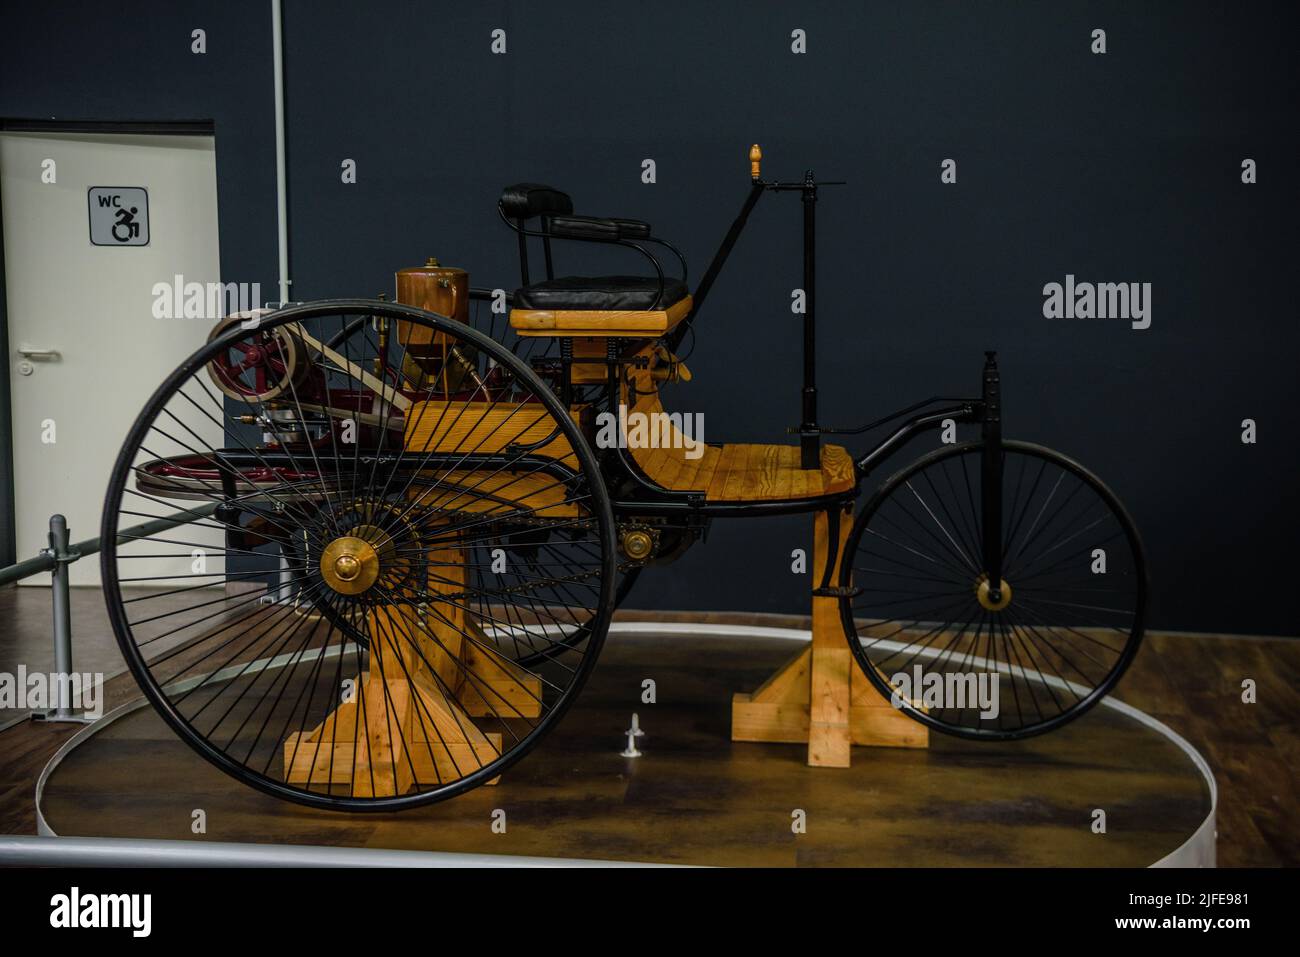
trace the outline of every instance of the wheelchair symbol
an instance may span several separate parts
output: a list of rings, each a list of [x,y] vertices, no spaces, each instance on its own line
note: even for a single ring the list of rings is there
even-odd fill
[[[129,209],[117,209],[116,220],[111,230],[111,234],[115,240],[121,243],[126,243],[131,239],[139,236],[140,230],[140,224],[134,219],[139,207],[134,206]]]

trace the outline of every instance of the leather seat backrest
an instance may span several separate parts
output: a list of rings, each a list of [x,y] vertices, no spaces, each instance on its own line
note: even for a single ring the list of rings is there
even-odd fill
[[[498,202],[505,215],[511,219],[524,220],[541,215],[554,215],[567,216],[573,214],[573,207],[571,199],[566,193],[545,185],[532,183],[521,183],[505,187]]]

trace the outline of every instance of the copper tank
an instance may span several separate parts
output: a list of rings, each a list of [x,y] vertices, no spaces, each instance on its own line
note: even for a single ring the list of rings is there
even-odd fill
[[[478,376],[473,370],[478,363],[473,348],[463,346],[457,347],[446,334],[438,333],[425,326],[398,320],[397,336],[406,356],[407,374],[413,381],[428,382],[432,376],[446,388],[454,390],[465,386],[467,377],[477,382]],[[465,270],[440,264],[437,259],[431,257],[421,266],[405,268],[396,272],[396,298],[399,303],[416,307],[468,324],[469,316],[469,274]]]

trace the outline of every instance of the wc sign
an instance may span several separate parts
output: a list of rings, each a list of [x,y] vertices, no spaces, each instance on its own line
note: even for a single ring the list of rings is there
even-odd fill
[[[90,236],[92,244],[100,246],[146,246],[149,242],[148,197],[146,189],[139,187],[91,187],[88,193]]]

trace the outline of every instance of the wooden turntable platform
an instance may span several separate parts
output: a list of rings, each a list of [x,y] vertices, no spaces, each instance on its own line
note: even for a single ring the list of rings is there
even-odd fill
[[[646,633],[612,633],[588,685],[557,729],[499,781],[446,802],[398,814],[347,814],[314,810],[268,798],[215,770],[186,747],[147,706],[125,715],[70,751],[48,778],[41,808],[51,829],[61,835],[323,845],[711,865],[961,866],[1146,866],[1183,845],[1211,811],[1208,784],[1189,756],[1171,739],[1112,708],[1102,707],[1058,732],[1015,744],[981,744],[932,735],[929,749],[855,748],[851,768],[808,767],[804,747],[731,741],[731,694],[757,686],[799,648],[781,637]],[[640,759],[620,757],[633,711],[647,734],[639,739]],[[641,704],[641,685],[646,677],[656,680],[658,703]],[[206,811],[207,835],[190,833],[195,808]],[[1107,811],[1107,833],[1092,832],[1096,808]],[[492,829],[493,811],[505,810],[505,834]],[[805,812],[806,833],[791,829],[796,811]]]

